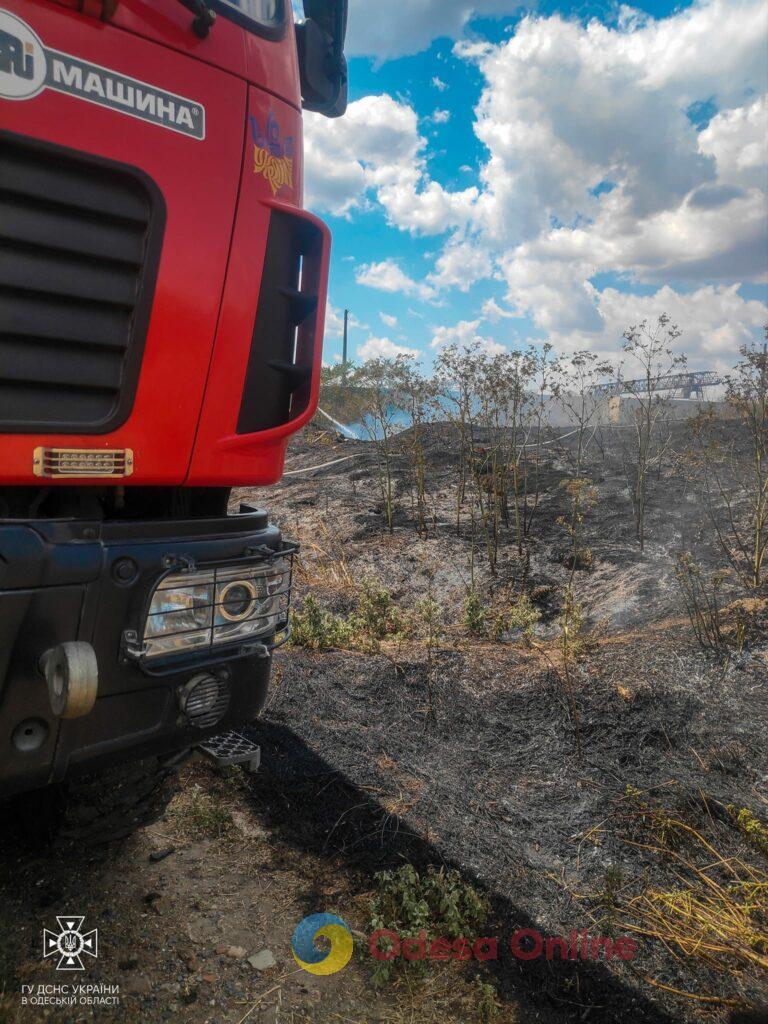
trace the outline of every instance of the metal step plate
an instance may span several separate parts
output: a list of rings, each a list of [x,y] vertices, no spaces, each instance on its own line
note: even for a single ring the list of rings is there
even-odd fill
[[[253,772],[257,771],[260,765],[261,757],[261,750],[259,746],[236,731],[227,731],[210,738],[199,745],[199,749],[218,764],[222,766],[243,765]]]

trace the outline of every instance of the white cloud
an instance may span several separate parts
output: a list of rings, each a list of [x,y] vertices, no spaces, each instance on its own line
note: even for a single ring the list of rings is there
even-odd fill
[[[524,19],[511,39],[500,46],[486,46],[477,60],[487,82],[478,108],[477,135],[492,151],[483,173],[485,189],[481,204],[487,231],[494,237],[523,240],[537,236],[553,217],[567,226],[579,218],[612,214],[611,220],[635,221],[677,207],[694,188],[716,180],[716,161],[699,147],[697,133],[683,112],[694,100],[714,95],[722,103],[743,94],[744,87],[765,89],[767,63],[764,58],[766,9],[761,0],[712,0],[659,22],[650,19],[632,31],[622,31],[594,21],[586,26],[557,17]],[[605,179],[617,184],[614,192],[593,200],[589,191]],[[724,30],[729,46],[719,34]]]
[[[427,301],[435,297],[435,291],[430,285],[418,282],[408,276],[394,260],[389,259],[364,265],[356,272],[356,279],[358,283],[364,286],[387,292],[416,296]]]
[[[502,319],[514,319],[514,313],[504,309],[492,298],[484,302],[482,309],[483,319],[494,324],[499,322]]]
[[[431,80],[432,86],[441,92],[445,92],[448,88],[448,85],[442,80],[438,76],[434,76]]]
[[[762,0],[705,0],[658,22],[625,8],[615,28],[594,21],[586,25],[557,16],[523,18],[511,39],[497,45],[481,42],[457,44],[456,53],[477,63],[486,81],[477,110],[476,133],[490,153],[480,175],[482,189],[467,221],[476,245],[490,256],[507,285],[507,299],[514,316],[530,315],[538,327],[567,343],[617,344],[622,332],[609,313],[622,307],[628,317],[637,304],[631,295],[622,303],[618,289],[600,293],[589,280],[599,273],[620,273],[629,284],[689,280],[707,313],[698,315],[688,297],[662,286],[644,307],[651,317],[676,304],[690,320],[686,341],[703,360],[757,327],[762,314],[735,294],[733,283],[766,279],[767,108],[764,93],[768,84],[768,12]],[[699,133],[684,113],[695,101],[711,99],[722,109]],[[450,239],[439,261],[448,262],[455,241]],[[445,274],[445,283],[460,287],[456,274]],[[728,317],[732,327],[718,327],[716,317]],[[718,280],[728,286],[707,290],[705,285]],[[429,281],[441,280],[438,269]]]
[[[435,109],[435,110],[429,119],[436,125],[443,124],[447,124],[451,118],[451,114],[450,110],[444,109]]]
[[[454,238],[446,246],[436,262],[434,273],[429,276],[429,282],[439,289],[455,287],[465,293],[480,280],[489,276],[491,272],[491,262],[488,252],[481,246],[471,241]]]
[[[382,0],[351,0],[346,52],[352,55],[367,55],[385,59],[419,52],[427,47],[435,39],[442,37],[457,38],[473,14],[490,16],[511,13],[519,6],[512,0],[409,0],[405,3],[382,2]]]
[[[419,353],[417,350],[398,345],[386,337],[382,338],[370,336],[364,344],[357,349],[358,358],[364,362],[379,358],[394,358],[400,355],[418,357]]]
[[[366,191],[377,184],[396,178],[400,169],[414,164],[421,145],[415,112],[408,106],[399,103],[387,95],[371,95],[350,104],[345,117],[330,120],[318,114],[306,113],[304,117],[305,168],[308,206],[336,214],[346,214],[364,202]]]
[[[552,332],[551,339],[560,352],[571,352],[584,348],[591,348],[609,356],[616,356],[623,331],[630,325],[646,319],[652,321],[665,311],[684,332],[676,343],[676,350],[688,355],[691,368],[704,367],[727,372],[737,359],[739,346],[749,342],[768,320],[768,307],[762,302],[745,299],[738,294],[738,285],[708,285],[683,295],[666,284],[653,294],[644,296],[626,294],[610,287],[595,295],[595,307],[598,320],[597,330],[590,332],[576,330]]]
[[[386,94],[367,96],[350,104],[345,117],[331,120],[308,112],[304,120],[306,197],[307,206],[316,210],[344,216],[365,205],[374,194],[392,224],[414,234],[436,234],[467,223],[479,193],[474,187],[458,192],[447,191],[428,175],[424,153],[427,141],[418,133],[418,119],[413,107]]]
[[[463,348],[468,348],[477,345],[490,354],[497,354],[506,351],[505,347],[492,339],[481,335],[478,331],[481,320],[462,321],[452,326],[442,326],[434,328],[434,335],[431,342],[432,349],[441,349],[449,345],[456,345]]]
[[[723,111],[714,117],[708,127],[699,135],[699,145],[702,152],[715,159],[719,177],[733,186],[762,189],[766,187],[766,140],[768,136],[768,99],[763,95],[749,105]]]
[[[765,280],[768,161],[768,60],[768,11],[763,0],[702,0],[659,21],[624,6],[615,25],[527,15],[504,42],[463,41],[454,48],[457,56],[477,63],[484,86],[476,110],[475,134],[488,152],[475,187],[452,193],[431,177],[415,110],[406,102],[373,95],[351,104],[349,117],[336,122],[308,119],[308,194],[321,208],[348,215],[377,201],[391,225],[414,234],[450,233],[424,282],[414,281],[391,259],[365,266],[358,272],[359,283],[432,301],[442,289],[468,290],[481,278],[500,278],[506,285],[506,309],[492,299],[482,307],[485,319],[526,316],[562,346],[617,350],[623,328],[643,315],[653,317],[666,310],[679,321],[695,361],[726,363],[746,337],[758,333],[767,311],[738,295],[738,282]],[[405,8],[352,0],[353,47],[383,57],[420,48],[436,35],[458,36],[474,10],[489,15],[514,8],[497,0],[414,0]],[[594,286],[595,275],[618,274],[628,287],[652,285],[653,295],[640,296]],[[704,130],[698,132],[685,113],[692,104],[710,100],[718,111]],[[438,348],[448,331],[479,338],[474,320],[435,330]]]
[[[391,329],[395,328],[398,324],[398,319],[396,316],[380,312],[379,316],[382,321],[385,325]]]

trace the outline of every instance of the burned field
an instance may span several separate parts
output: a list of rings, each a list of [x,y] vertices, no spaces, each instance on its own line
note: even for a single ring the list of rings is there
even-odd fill
[[[453,865],[489,895],[494,906],[488,934],[507,937],[513,929],[533,928],[545,936],[629,936],[638,943],[635,959],[582,962],[504,957],[483,966],[501,998],[526,997],[547,1019],[623,1021],[723,1021],[742,1010],[767,1005],[765,743],[768,732],[768,678],[764,593],[739,602],[729,581],[715,581],[723,643],[741,637],[725,654],[699,642],[683,554],[695,552],[697,579],[709,585],[722,560],[701,492],[688,424],[675,424],[649,493],[643,553],[639,552],[620,429],[592,430],[581,468],[591,492],[580,508],[578,549],[573,542],[572,438],[547,433],[525,503],[536,508],[522,546],[512,512],[497,524],[494,557],[467,498],[456,519],[460,447],[455,428],[439,423],[423,429],[418,459],[407,431],[391,445],[392,506],[390,531],[380,483],[381,453],[372,442],[344,442],[316,431],[305,434],[291,448],[288,477],[268,495],[274,520],[301,542],[294,641],[281,653],[270,705],[257,731],[265,751],[265,768],[253,783],[254,807],[292,843],[363,875],[404,863]],[[737,425],[722,424],[723,442],[740,451]],[[414,478],[421,478],[421,510]]]

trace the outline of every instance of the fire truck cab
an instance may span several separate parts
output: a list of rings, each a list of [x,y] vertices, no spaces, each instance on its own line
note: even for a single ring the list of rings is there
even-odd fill
[[[270,485],[281,477],[288,438],[314,415],[318,395],[330,244],[327,227],[302,208],[302,108],[338,117],[346,107],[346,0],[304,0],[305,20],[295,26],[290,0],[0,0],[0,797],[11,798],[49,832],[71,826],[73,807],[88,839],[111,839],[145,820],[175,759],[199,744],[221,759],[253,759],[258,751],[236,730],[256,717],[265,701],[273,649],[287,637],[293,547],[256,507],[230,507],[232,487]]]

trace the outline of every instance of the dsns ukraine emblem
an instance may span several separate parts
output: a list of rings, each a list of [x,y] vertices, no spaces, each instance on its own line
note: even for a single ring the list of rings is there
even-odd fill
[[[297,927],[293,935],[291,945],[294,958],[299,966],[309,973],[320,976],[327,976],[340,972],[347,964],[353,955],[353,938],[350,930],[344,921],[335,915],[321,913],[308,916]],[[327,939],[331,947],[321,950],[316,944],[316,940],[321,937]]]

